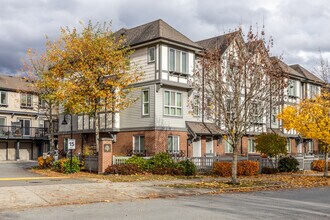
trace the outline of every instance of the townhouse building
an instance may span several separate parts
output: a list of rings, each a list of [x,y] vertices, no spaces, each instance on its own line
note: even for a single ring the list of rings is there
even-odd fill
[[[28,81],[23,78],[5,75],[0,75],[0,160],[34,160],[44,152],[49,151],[48,128],[47,118],[44,111],[45,104],[31,88]]]
[[[223,155],[232,153],[231,146],[222,138],[226,131],[222,129],[209,119],[198,113],[201,104],[196,102],[193,107],[188,104],[194,102],[194,91],[189,82],[192,78],[196,62],[202,51],[219,46],[224,53],[227,49],[227,44],[223,44],[224,39],[228,39],[228,35],[223,35],[200,41],[194,42],[179,32],[162,20],[158,20],[129,29],[123,28],[119,30],[114,34],[126,37],[127,43],[134,51],[131,57],[131,61],[142,68],[145,73],[144,79],[135,84],[136,89],[133,94],[138,100],[126,109],[118,113],[100,113],[101,132],[100,137],[113,137],[112,155],[152,155],[159,152],[167,152],[181,156],[192,156],[196,157],[212,155]],[[242,139],[241,154],[255,154],[254,137],[262,132],[270,131],[278,133],[288,138],[288,149],[292,154],[313,152],[317,152],[317,142],[300,137],[293,131],[286,131],[282,129],[281,122],[275,117],[280,109],[275,109],[271,116],[265,116],[256,128]],[[73,137],[76,141],[76,148],[74,153],[83,153],[85,148],[95,146],[94,135],[94,119],[86,115],[69,115],[63,113],[59,115],[58,149],[64,149],[68,138]],[[290,76],[289,90],[285,91],[285,104],[295,104],[304,99],[319,93],[322,81],[305,69],[298,65],[289,66],[282,62],[283,68]],[[239,41],[244,43],[242,36],[234,32],[229,34],[232,41]],[[60,125],[64,119],[69,122],[65,125]]]

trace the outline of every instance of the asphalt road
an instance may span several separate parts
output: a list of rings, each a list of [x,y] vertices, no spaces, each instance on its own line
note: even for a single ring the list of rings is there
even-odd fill
[[[58,178],[52,178],[42,179],[46,177],[44,177],[38,174],[29,171],[29,169],[39,164],[35,161],[17,161],[19,162],[13,161],[1,161],[0,166],[0,191],[1,187],[20,186],[44,185],[68,184],[82,183],[91,182],[86,180]]]
[[[100,203],[82,205],[75,205],[54,207],[36,208],[25,210],[18,210],[0,213],[0,219],[6,220],[13,219],[22,219],[26,220],[39,219],[77,219],[81,220],[88,219],[132,219],[136,220],[145,219],[175,219],[179,220],[184,219],[285,219],[311,219],[315,220],[322,219],[330,219],[330,187],[322,188],[292,190],[274,191],[267,191],[251,193],[243,193],[186,197],[167,199],[138,200],[130,202]]]

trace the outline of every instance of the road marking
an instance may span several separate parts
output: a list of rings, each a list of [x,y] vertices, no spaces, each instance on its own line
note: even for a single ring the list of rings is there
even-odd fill
[[[15,181],[30,180],[43,180],[47,179],[45,180],[50,179],[67,179],[71,177],[20,177],[18,178],[0,178],[0,181]]]

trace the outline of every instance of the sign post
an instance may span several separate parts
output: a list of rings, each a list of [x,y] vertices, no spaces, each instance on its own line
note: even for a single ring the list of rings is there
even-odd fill
[[[72,157],[73,151],[75,148],[75,139],[68,139],[68,148],[70,151],[70,173],[72,173]]]

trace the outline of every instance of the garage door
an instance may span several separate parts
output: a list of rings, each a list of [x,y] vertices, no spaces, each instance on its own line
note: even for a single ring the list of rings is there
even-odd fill
[[[7,160],[7,143],[0,142],[0,161],[3,160]]]
[[[20,160],[31,160],[32,158],[32,143],[26,143],[22,142],[20,143],[20,147],[19,154]]]

